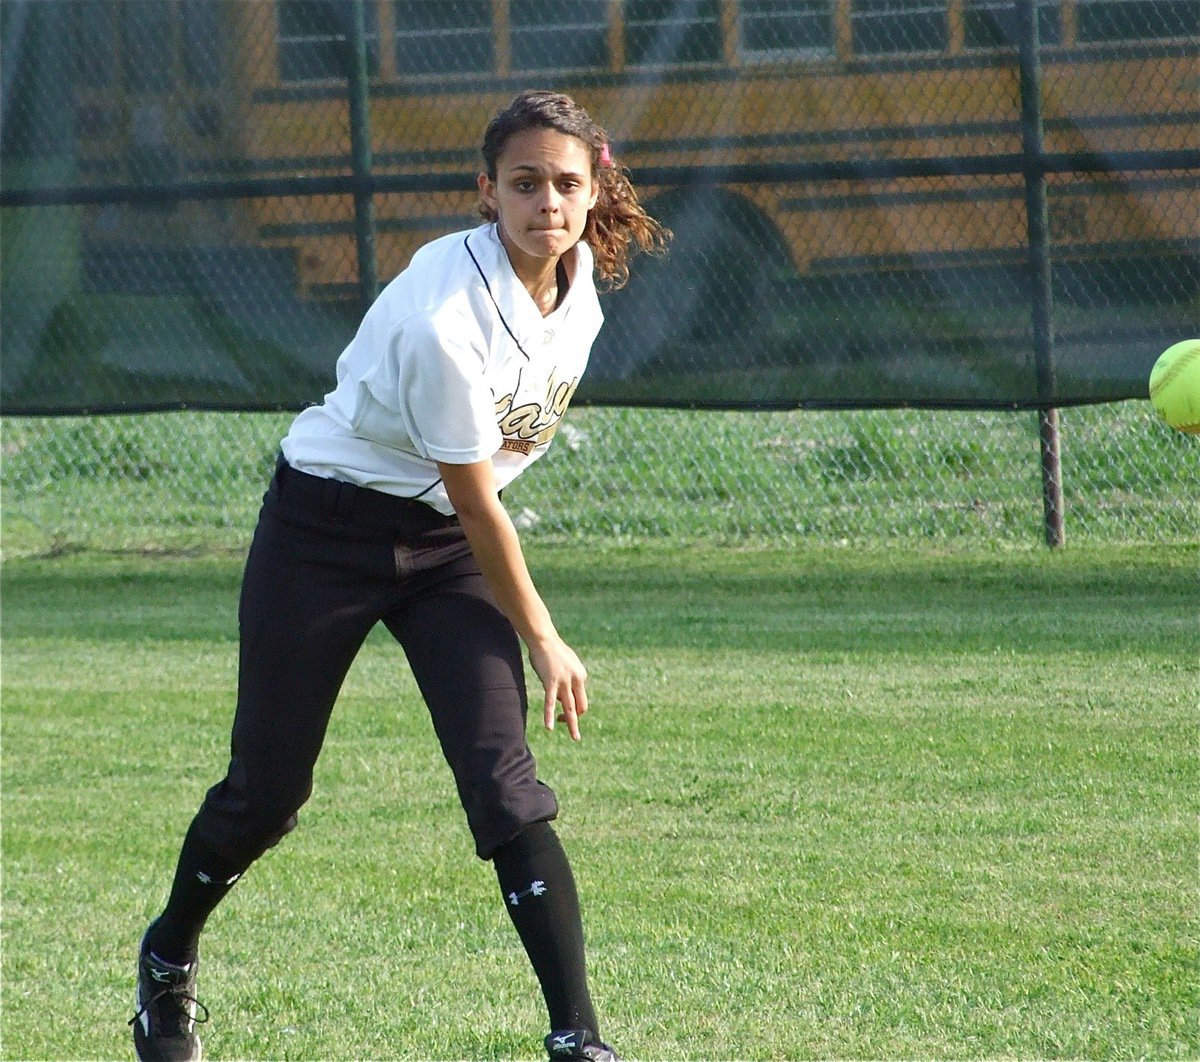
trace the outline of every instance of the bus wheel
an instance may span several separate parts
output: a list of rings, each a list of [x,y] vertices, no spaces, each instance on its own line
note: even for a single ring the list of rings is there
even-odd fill
[[[736,193],[714,188],[681,188],[658,195],[645,204],[649,213],[674,232],[667,254],[661,257],[638,256],[632,261],[630,285],[603,300],[607,323],[597,344],[590,371],[608,378],[625,379],[644,367],[687,365],[702,347],[723,346],[731,350],[745,340],[752,322],[761,318],[762,302],[792,270],[791,257],[781,234],[756,206]]]

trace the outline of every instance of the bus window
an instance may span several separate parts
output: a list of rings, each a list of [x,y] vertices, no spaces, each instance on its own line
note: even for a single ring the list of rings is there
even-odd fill
[[[395,0],[395,50],[396,68],[399,76],[414,75],[481,73],[493,70],[495,65],[491,0],[459,0],[455,3],[431,3],[427,0]]]
[[[1101,43],[1182,37],[1195,37],[1200,34],[1200,4],[1193,0],[1077,0],[1078,42],[1083,43]]]
[[[770,0],[743,0],[738,16],[739,48],[742,57],[751,60],[774,60],[796,58],[828,58],[834,55],[833,9],[830,0],[791,0],[781,3]]]
[[[181,15],[184,72],[189,85],[195,88],[210,89],[219,87],[221,80],[221,68],[222,42],[220,8],[208,0],[183,0]]]
[[[854,53],[862,55],[879,55],[944,52],[949,46],[949,32],[946,3],[917,0],[857,0],[850,13]]]
[[[512,66],[514,70],[527,71],[562,70],[602,70],[608,67],[608,0],[511,0],[510,15]]]
[[[346,6],[332,5],[325,0],[277,0],[278,23],[277,28],[280,81],[284,83],[344,79],[346,70],[344,43],[347,26],[345,20]],[[378,13],[375,3],[365,4],[368,72],[372,77],[378,73]]]
[[[625,7],[625,43],[626,63],[631,66],[661,66],[720,62],[722,58],[722,42],[719,0],[627,0]]]
[[[171,29],[172,9],[156,0],[127,0],[120,5],[122,48],[124,60],[123,69],[126,87],[135,92],[161,92],[173,87],[173,43]]]
[[[963,15],[963,46],[968,49],[1016,48],[1021,37],[1012,0],[964,0]],[[1059,0],[1038,0],[1037,13],[1039,40],[1042,45],[1057,46],[1062,43],[1061,5]]]
[[[116,74],[118,49],[116,35],[117,21],[112,4],[95,0],[76,0],[66,9],[73,57],[73,76],[76,85],[83,88],[107,88],[113,85]]]

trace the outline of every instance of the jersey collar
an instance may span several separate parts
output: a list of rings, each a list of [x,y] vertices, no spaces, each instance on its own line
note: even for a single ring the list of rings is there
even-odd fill
[[[583,285],[590,282],[592,260],[591,249],[582,240],[576,245],[567,265],[570,275],[570,285],[564,302],[548,317],[544,319],[514,270],[500,239],[496,223],[491,222],[467,233],[465,239],[466,247],[506,328],[523,352],[527,352],[535,340],[539,341],[549,321],[560,318],[569,312]]]

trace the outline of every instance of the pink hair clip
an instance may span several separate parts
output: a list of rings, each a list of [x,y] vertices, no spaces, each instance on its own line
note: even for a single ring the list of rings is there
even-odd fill
[[[613,166],[612,157],[609,142],[604,142],[601,147],[599,154],[599,161],[602,166],[607,168]]]

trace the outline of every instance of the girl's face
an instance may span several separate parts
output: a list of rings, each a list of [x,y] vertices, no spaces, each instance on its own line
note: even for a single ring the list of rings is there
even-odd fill
[[[477,180],[482,198],[498,215],[501,236],[517,276],[541,274],[549,260],[555,261],[578,242],[585,228],[588,212],[596,204],[599,188],[592,178],[590,149],[583,141],[551,129],[533,128],[513,134],[505,144],[497,161],[495,181],[482,173]]]

